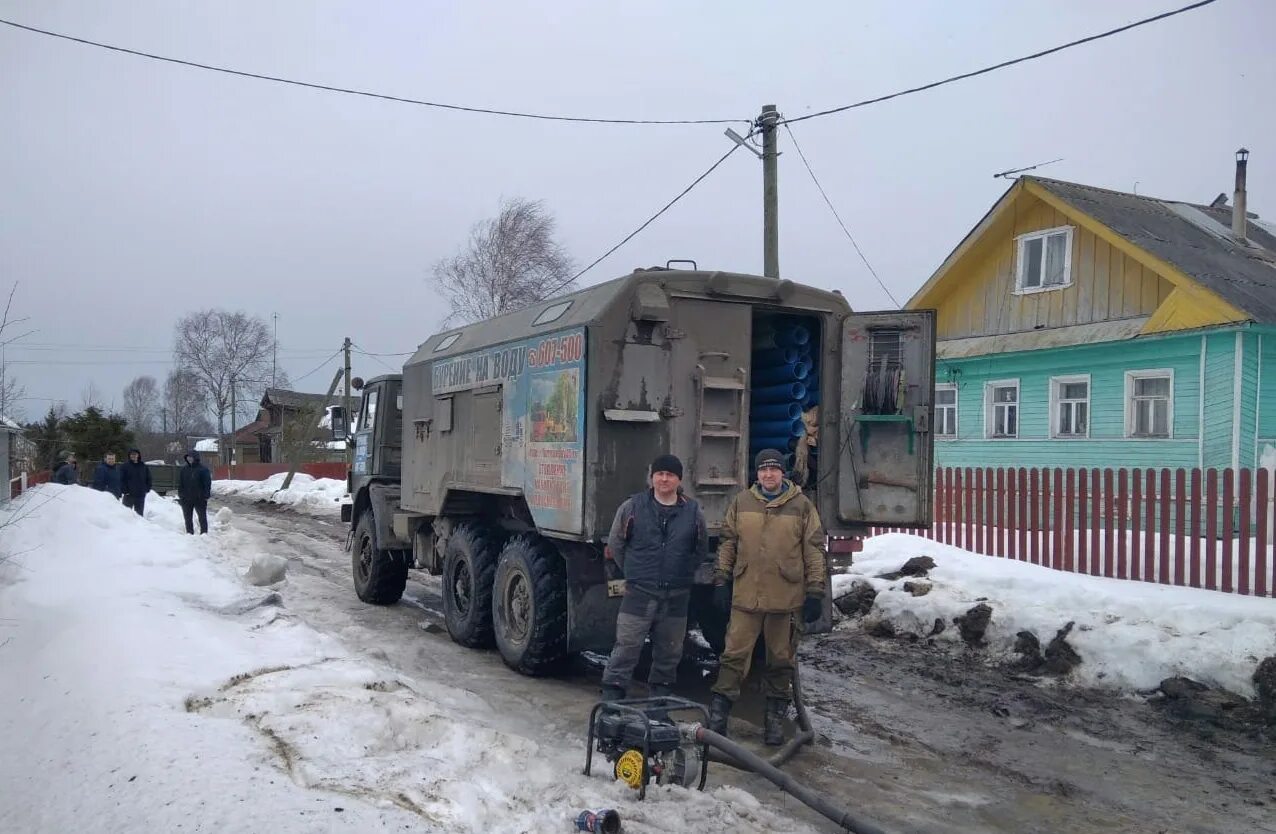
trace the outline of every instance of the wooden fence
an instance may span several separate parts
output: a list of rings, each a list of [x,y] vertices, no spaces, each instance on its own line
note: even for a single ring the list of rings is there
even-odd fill
[[[898,532],[913,533],[981,554],[1019,560],[1063,571],[1260,596],[1276,596],[1273,502],[1276,485],[1269,470],[1102,469],[943,468],[936,470],[934,486],[934,523],[930,529],[874,528],[873,533]]]
[[[213,477],[218,480],[232,478],[240,480],[264,480],[274,475],[287,472],[291,466],[280,463],[244,463],[235,465],[233,475],[225,465],[214,468]],[[307,462],[298,466],[298,472],[308,474],[316,478],[329,478],[345,481],[350,468],[343,462]]]

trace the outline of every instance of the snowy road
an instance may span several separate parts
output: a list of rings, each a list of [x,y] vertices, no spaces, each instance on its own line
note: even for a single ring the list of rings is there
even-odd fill
[[[528,679],[506,669],[495,652],[474,652],[452,644],[442,626],[437,580],[415,573],[403,605],[366,607],[354,596],[339,522],[238,499],[216,514],[210,537],[181,536],[178,508],[157,498],[142,521],[102,494],[74,487],[45,486],[33,491],[35,510],[12,525],[12,505],[0,508],[0,780],[0,832],[267,831],[553,832],[570,830],[569,817],[581,808],[611,806],[621,810],[629,834],[671,831],[784,833],[834,830],[763,780],[722,767],[711,768],[709,792],[657,787],[644,803],[603,773],[581,777],[584,723],[597,692],[597,670],[585,664],[563,679]],[[899,832],[1273,832],[1275,759],[1268,737],[1179,726],[1136,699],[1048,686],[989,667],[978,656],[946,652],[923,642],[872,638],[853,626],[809,641],[802,648],[803,675],[820,741],[793,760],[787,770],[834,800]],[[288,578],[271,590],[246,586],[241,578],[252,561],[269,552],[289,560]],[[732,732],[747,744],[757,744],[758,697],[742,697]],[[707,698],[706,677],[690,662],[679,688],[690,697]]]
[[[799,755],[788,769],[831,796],[899,832],[1276,832],[1276,792],[1272,787],[1276,756],[1265,740],[1175,727],[1141,701],[1094,692],[1052,688],[984,666],[980,661],[901,641],[881,640],[847,629],[803,645],[803,669],[820,745]],[[415,678],[433,678],[481,692],[494,709],[525,715],[543,728],[544,738],[576,743],[597,687],[597,674],[584,669],[567,679],[531,680],[507,671],[495,652],[474,652],[453,645],[442,626],[437,580],[415,572],[403,605],[380,609],[360,604],[350,588],[348,557],[340,548],[342,525],[244,501],[233,501],[234,524],[293,562],[288,608],[317,628]],[[796,816],[819,830],[832,829],[764,781],[719,768],[710,783],[740,785],[771,807]],[[707,700],[706,686],[693,669],[681,686],[687,695]],[[761,703],[743,698],[738,716],[757,721]],[[739,737],[756,741],[756,728],[740,721],[732,728]]]

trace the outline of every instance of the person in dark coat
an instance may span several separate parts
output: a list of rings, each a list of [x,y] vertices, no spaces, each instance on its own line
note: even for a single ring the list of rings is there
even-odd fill
[[[191,449],[184,457],[186,465],[181,469],[179,475],[178,496],[188,534],[194,534],[192,515],[197,513],[201,535],[208,532],[207,503],[211,495],[211,472],[202,464],[199,452]]]
[[[122,494],[122,468],[117,465],[114,453],[107,453],[95,469],[91,485],[93,489],[110,493],[118,500]]]
[[[52,480],[55,483],[67,485],[73,485],[78,483],[78,465],[74,453],[64,453],[62,457],[62,462],[56,470]]]
[[[624,596],[617,619],[615,643],[602,678],[602,696],[605,701],[624,699],[644,644],[650,634],[653,655],[649,674],[649,693],[654,696],[671,695],[686,636],[688,606],[696,569],[707,557],[708,543],[706,522],[697,502],[687,497],[680,489],[683,467],[678,457],[667,454],[658,456],[651,465],[651,488],[624,501],[618,510],[607,541],[607,555],[623,573],[625,584]]]
[[[146,498],[152,487],[152,476],[148,466],[141,459],[140,449],[130,449],[128,459],[122,466],[122,484],[124,500],[126,504],[130,505],[139,516],[143,516]]]

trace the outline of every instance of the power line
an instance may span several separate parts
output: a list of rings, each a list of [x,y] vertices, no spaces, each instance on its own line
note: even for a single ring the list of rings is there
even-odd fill
[[[1,18],[0,23],[22,30],[84,45],[157,61],[241,77],[331,92],[446,110],[517,118],[580,123],[638,125],[689,125],[749,123],[749,119],[624,119],[574,116],[494,109],[421,100],[369,91],[334,86],[268,75],[155,54],[42,29]]]
[[[394,373],[400,373],[402,369],[396,369],[377,358],[378,355],[359,349],[355,346],[356,348],[354,352],[368,357],[378,364]]]
[[[814,183],[839,225],[857,253],[876,281],[885,292],[897,308],[902,306],[878,275],[860,248],[820,183],[787,122],[782,122],[792,141],[795,149]]]
[[[595,260],[577,273],[553,287],[546,294],[546,298],[550,297],[582,276],[600,263],[640,233],[691,191],[723,163],[731,155],[741,146],[733,143],[730,149],[677,195],[637,228]]]
[[[295,379],[292,380],[292,385],[298,383],[322,369],[343,352],[343,348],[339,348],[330,356],[312,370]]]
[[[1201,0],[1184,7],[1150,17],[1119,27],[1034,53],[1005,61],[1000,63],[919,86],[786,120],[782,123],[794,123],[842,112],[921,92],[999,70],[1014,65],[1043,57],[1081,45],[1108,37],[1200,8],[1212,4],[1217,0]]]

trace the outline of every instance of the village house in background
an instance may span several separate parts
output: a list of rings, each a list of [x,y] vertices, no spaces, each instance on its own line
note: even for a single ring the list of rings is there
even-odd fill
[[[255,463],[292,463],[291,457],[300,456],[302,462],[345,462],[345,441],[333,440],[330,427],[333,414],[341,412],[340,395],[330,399],[321,394],[305,393],[269,387],[263,395],[256,420],[236,430],[233,436],[234,460],[235,465]],[[227,456],[221,453],[219,437],[195,438],[192,444],[207,465],[214,468],[227,464]]]
[[[0,471],[5,472],[7,478],[18,477],[20,470],[18,463],[15,446],[23,437],[23,430],[17,422],[0,413]],[[0,497],[7,498],[10,494],[6,491]]]
[[[1206,206],[1027,176],[1018,179],[906,305],[910,309],[936,308],[938,336],[934,424],[937,466],[1191,467],[1256,467],[1267,445],[1276,446],[1276,228],[1245,212],[1246,150],[1237,153],[1234,206],[1222,194]]]

